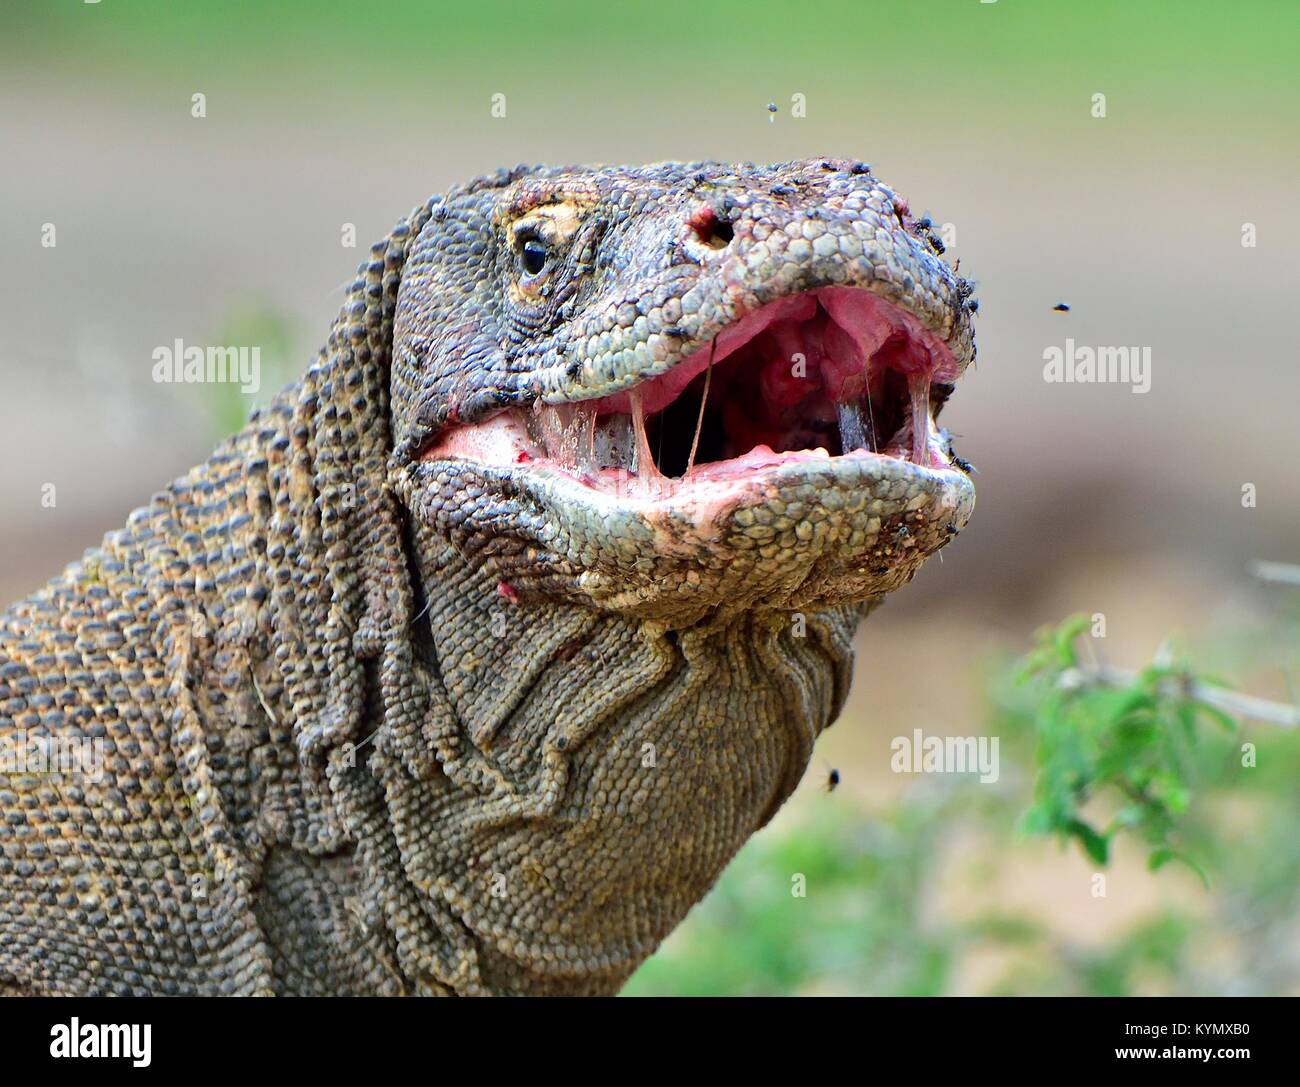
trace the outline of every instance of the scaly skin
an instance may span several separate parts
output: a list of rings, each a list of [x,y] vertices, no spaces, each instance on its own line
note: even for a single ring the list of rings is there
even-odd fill
[[[547,464],[499,465],[441,453],[440,441],[505,409],[582,402],[644,387],[764,303],[823,286],[863,286],[910,313],[950,351],[955,376],[973,357],[968,286],[947,270],[929,233],[861,163],[815,162],[766,167],[707,164],[503,172],[428,201],[371,251],[316,366],[214,454],[0,623],[0,738],[10,745],[71,737],[103,741],[102,774],[0,773],[0,988],[29,993],[607,993],[616,991],[789,795],[847,694],[855,623],[966,523],[974,495],[963,473],[879,456],[792,462],[701,498],[609,494]],[[525,227],[551,247],[543,276],[520,276],[517,247]],[[700,224],[725,223],[727,236],[703,245]]]

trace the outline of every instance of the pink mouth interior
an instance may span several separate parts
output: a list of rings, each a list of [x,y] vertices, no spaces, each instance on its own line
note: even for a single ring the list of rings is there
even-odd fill
[[[831,287],[789,296],[746,315],[662,375],[601,399],[503,413],[482,423],[446,431],[424,454],[425,459],[460,457],[496,464],[546,461],[594,485],[705,480],[741,476],[796,456],[881,455],[907,459],[926,467],[946,467],[949,461],[934,430],[932,413],[946,396],[959,370],[949,349],[911,314],[863,289]]]

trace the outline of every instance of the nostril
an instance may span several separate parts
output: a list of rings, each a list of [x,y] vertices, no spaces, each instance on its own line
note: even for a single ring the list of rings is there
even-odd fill
[[[734,228],[730,221],[720,218],[713,208],[706,206],[695,212],[688,220],[688,224],[700,242],[712,249],[723,249],[734,239]]]

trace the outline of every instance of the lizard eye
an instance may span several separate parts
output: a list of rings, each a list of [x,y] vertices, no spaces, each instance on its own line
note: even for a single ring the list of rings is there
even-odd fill
[[[529,237],[524,240],[520,249],[520,259],[521,265],[526,275],[531,277],[540,274],[545,267],[548,257],[548,251],[546,245],[539,239],[535,237]]]

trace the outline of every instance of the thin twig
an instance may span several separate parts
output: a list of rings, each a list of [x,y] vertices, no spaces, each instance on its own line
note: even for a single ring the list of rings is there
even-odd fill
[[[1300,707],[1272,701],[1201,683],[1188,675],[1167,678],[1159,684],[1160,693],[1171,697],[1200,702],[1239,717],[1275,724],[1287,728],[1300,728]],[[1058,681],[1059,688],[1070,690],[1089,687],[1127,688],[1137,681],[1138,673],[1102,666],[1095,668],[1071,668],[1063,672]]]

